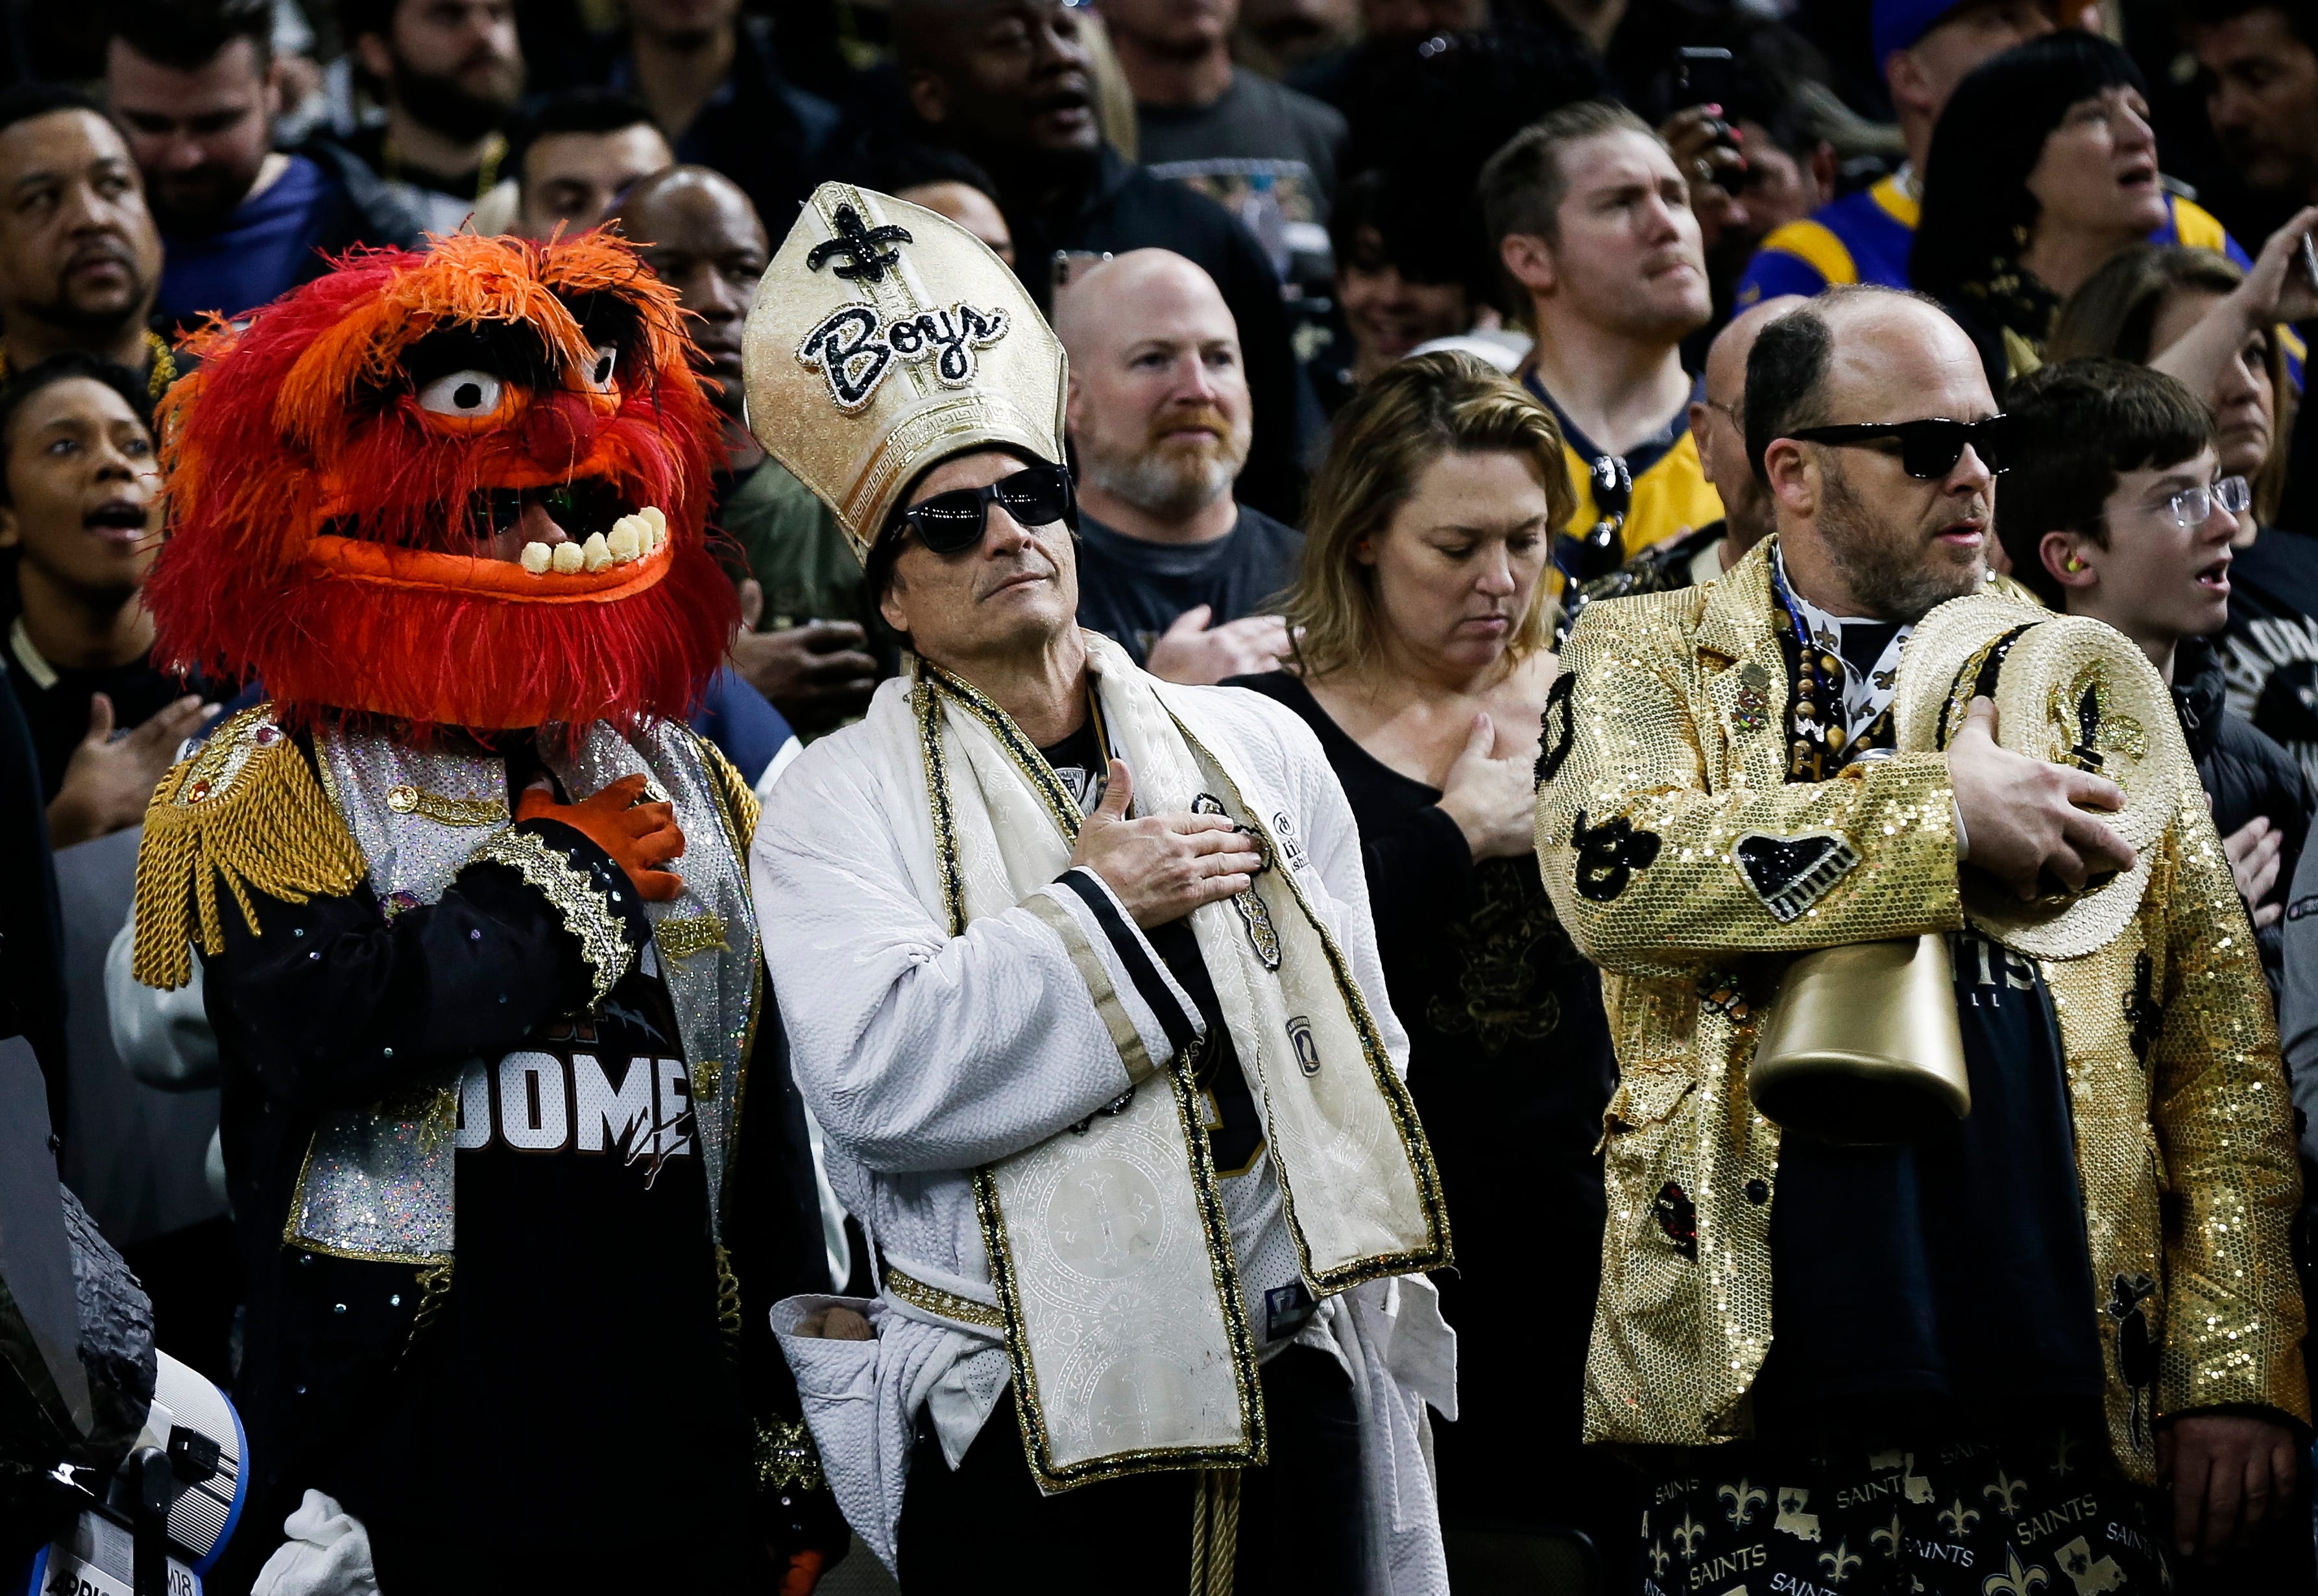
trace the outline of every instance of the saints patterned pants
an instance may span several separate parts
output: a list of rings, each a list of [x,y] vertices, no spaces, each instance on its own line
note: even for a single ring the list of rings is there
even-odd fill
[[[1833,1444],[1816,1449],[1756,1442],[1659,1453],[1651,1459],[1635,1590],[1651,1596],[2152,1596],[2172,1588],[2164,1556],[2145,1508],[2146,1494],[2117,1475],[2097,1432],[2053,1429],[1995,1442],[1946,1441],[1874,1451]]]

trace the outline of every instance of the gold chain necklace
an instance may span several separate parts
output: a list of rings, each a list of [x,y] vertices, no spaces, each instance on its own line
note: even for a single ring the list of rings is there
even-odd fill
[[[151,362],[147,382],[148,398],[158,401],[178,377],[178,369],[169,345],[158,334],[148,328],[142,335]],[[0,342],[0,382],[5,382],[13,374],[13,365],[4,342]]]

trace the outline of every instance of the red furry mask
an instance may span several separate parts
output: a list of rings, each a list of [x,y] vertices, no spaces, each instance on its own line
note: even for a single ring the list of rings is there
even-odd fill
[[[704,525],[714,415],[689,366],[675,295],[619,239],[594,233],[544,246],[466,235],[441,240],[430,253],[367,252],[265,309],[242,330],[214,323],[191,343],[202,364],[165,400],[161,425],[172,531],[145,594],[158,627],[157,659],[231,678],[256,675],[292,720],[334,710],[382,713],[414,725],[496,729],[682,715],[716,668],[738,611],[732,589],[706,551]]]

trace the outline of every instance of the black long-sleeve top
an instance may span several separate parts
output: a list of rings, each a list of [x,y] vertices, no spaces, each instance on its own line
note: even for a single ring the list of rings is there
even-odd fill
[[[1226,683],[1265,694],[1297,712],[1315,731],[1359,823],[1369,894],[1392,1008],[1410,1037],[1409,1086],[1441,1170],[1455,1242],[1456,1269],[1438,1277],[1445,1314],[1459,1332],[1460,1385],[1465,1390],[1530,1393],[1522,1403],[1469,1403],[1459,1423],[1442,1431],[1442,1499],[1469,1517],[1521,1520],[1541,1511],[1535,1474],[1546,1448],[1576,1441],[1582,1373],[1605,1208],[1597,1145],[1616,1068],[1596,971],[1577,950],[1554,913],[1533,856],[1473,862],[1464,833],[1439,804],[1441,791],[1384,766],[1337,725],[1298,678],[1279,671]]]

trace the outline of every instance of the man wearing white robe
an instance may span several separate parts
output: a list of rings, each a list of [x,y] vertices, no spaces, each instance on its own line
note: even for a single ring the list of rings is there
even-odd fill
[[[882,686],[865,720],[809,748],[774,789],[752,847],[751,876],[795,1079],[827,1138],[831,1180],[869,1238],[876,1299],[791,1298],[775,1314],[832,1488],[857,1531],[910,1591],[1181,1591],[1446,1592],[1427,1443],[1427,1404],[1454,1417],[1454,1345],[1421,1271],[1449,1260],[1436,1176],[1403,1088],[1406,1042],[1386,1001],[1353,818],[1316,740],[1299,720],[1255,694],[1162,684],[1076,623],[1075,558],[1059,434],[1060,352],[1009,273],[965,255],[931,214],[858,189],[825,185],[767,273],[749,334],[750,411],[767,446],[838,510],[917,667]],[[997,327],[930,377],[907,332],[922,305],[938,308],[927,328]],[[875,460],[891,480],[876,489],[830,461]],[[880,336],[904,359],[851,360]]]

